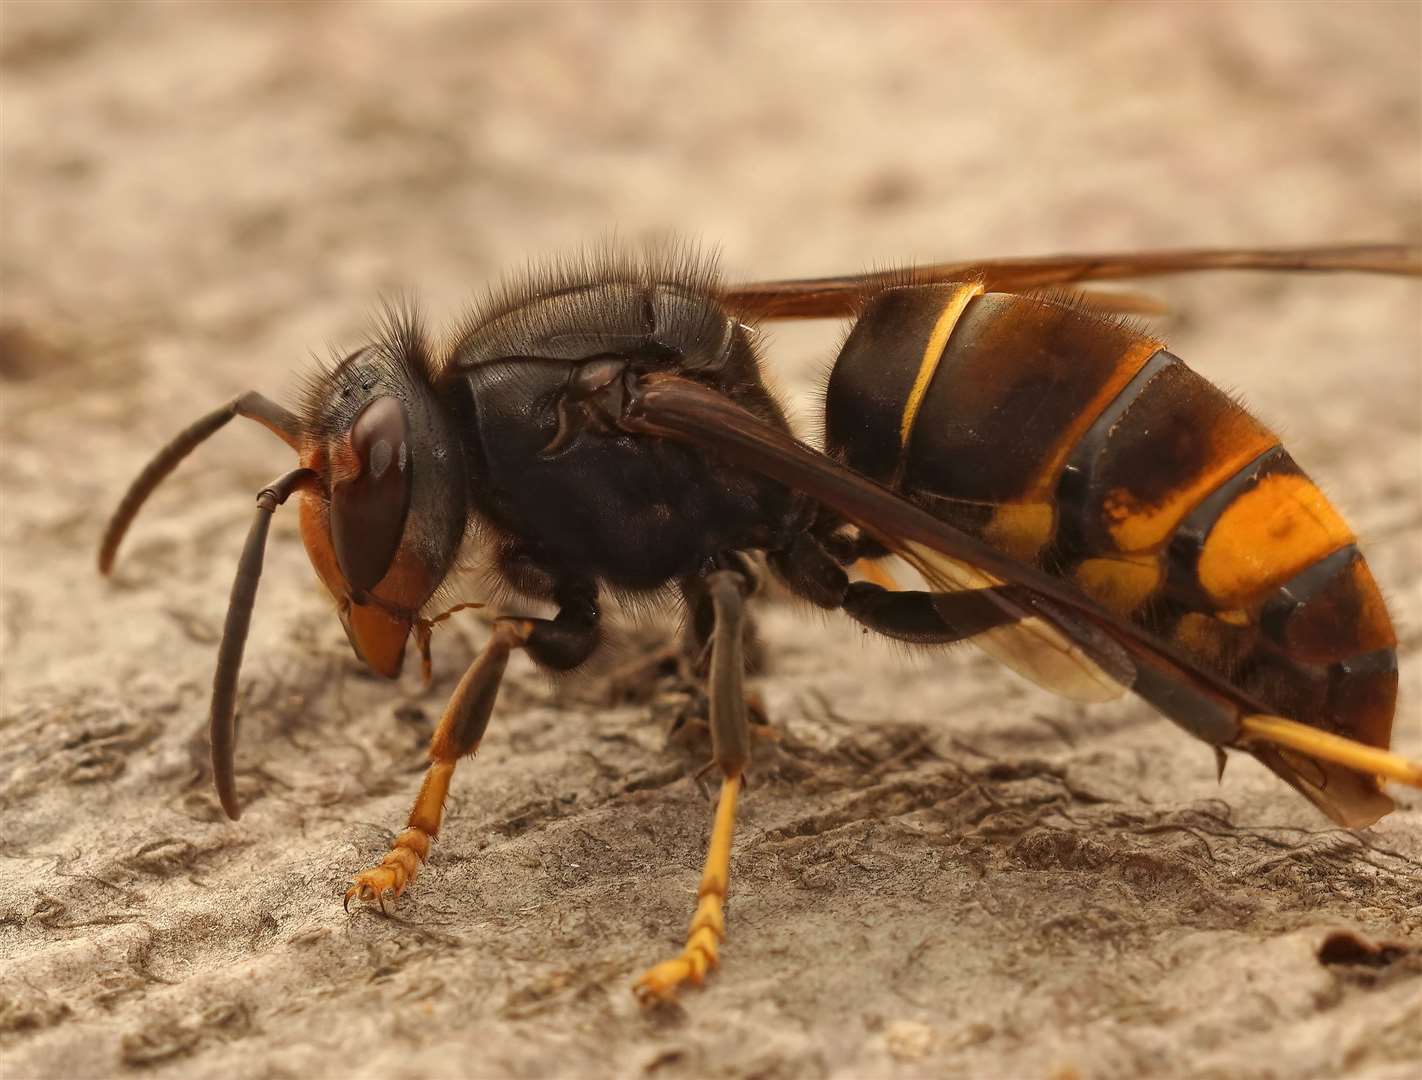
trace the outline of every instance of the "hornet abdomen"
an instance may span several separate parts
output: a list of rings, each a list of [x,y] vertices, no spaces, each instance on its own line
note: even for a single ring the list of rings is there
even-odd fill
[[[1280,714],[1380,747],[1388,747],[1397,686],[1396,640],[1383,600],[1346,523],[1263,423],[1140,330],[1060,299],[983,291],[972,283],[892,287],[869,300],[836,361],[826,393],[826,451],[1004,552],[1074,583],[1099,603],[1166,638],[1196,661],[1220,671]]]

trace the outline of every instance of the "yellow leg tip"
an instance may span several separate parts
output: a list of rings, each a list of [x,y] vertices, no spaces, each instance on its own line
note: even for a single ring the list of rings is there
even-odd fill
[[[683,983],[690,982],[694,985],[700,985],[703,973],[698,973],[692,963],[685,955],[655,966],[643,974],[633,986],[633,991],[643,1005],[672,1001]]]
[[[727,779],[723,784],[696,907],[689,929],[685,947],[678,957],[649,969],[633,986],[633,992],[644,1005],[673,1000],[681,984],[701,985],[708,971],[717,966],[719,946],[725,935],[724,903],[729,875],[730,846],[737,795],[742,779],[737,775]]]
[[[708,972],[719,964],[718,954],[719,938],[710,928],[702,928],[692,934],[682,954],[674,959],[655,966],[643,974],[633,986],[633,992],[644,1005],[674,1000],[680,987],[687,982],[696,987],[702,985]]]
[[[705,954],[712,967],[716,963],[718,948],[722,936],[709,926],[703,926],[693,931],[689,937],[685,950],[685,954]]]
[[[702,948],[693,947],[688,950],[687,959],[692,971],[691,980],[695,985],[701,985],[708,970],[716,966],[717,960],[714,952],[707,952]]]
[[[348,910],[351,901],[374,902],[384,911],[385,895],[390,892],[397,899],[415,877],[429,849],[432,837],[421,829],[409,828],[400,834],[392,848],[379,865],[364,871],[352,880],[352,885],[346,892],[343,906]]]
[[[700,901],[689,928],[689,946],[694,942],[697,934],[703,931],[709,931],[718,940],[724,939],[726,932],[725,920],[720,896],[706,896]]]

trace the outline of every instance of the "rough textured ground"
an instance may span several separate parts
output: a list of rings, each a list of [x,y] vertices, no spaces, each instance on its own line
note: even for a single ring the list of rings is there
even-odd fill
[[[762,691],[785,738],[762,759],[738,835],[726,965],[684,1008],[642,1014],[627,989],[638,970],[676,948],[690,910],[710,810],[643,707],[601,708],[553,690],[517,660],[483,754],[462,768],[434,862],[391,918],[340,910],[346,878],[381,853],[407,809],[432,723],[483,631],[472,617],[438,637],[436,685],[384,684],[359,672],[296,544],[293,516],[278,517],[246,668],[239,825],[221,820],[204,773],[206,684],[252,492],[287,465],[283,450],[258,430],[227,430],[153,501],[110,583],[94,575],[93,552],[107,509],[151,450],[182,424],[245,387],[289,393],[310,352],[355,342],[380,294],[413,287],[440,321],[501,270],[619,229],[630,238],[667,226],[721,245],[736,276],[819,274],[914,258],[1176,244],[1422,238],[1422,10],[1415,5],[646,7],[25,4],[8,0],[3,19],[3,289],[3,725],[0,729],[0,1046],[6,1078],[80,1076],[940,1076],[1414,1076],[1422,1053],[1422,798],[1358,835],[1335,830],[1258,766],[1239,760],[1217,787],[1209,754],[1135,703],[1087,711],[1036,692],[971,652],[907,660],[845,627],[772,604],[764,619],[773,665]],[[1397,746],[1422,756],[1422,330],[1416,285],[1362,278],[1213,278],[1160,286],[1177,313],[1161,329],[1205,373],[1243,392],[1352,518],[1404,629],[1404,692]],[[809,326],[776,332],[777,369],[805,419],[837,331]],[[1322,942],[1338,927],[1397,946],[1373,956]]]

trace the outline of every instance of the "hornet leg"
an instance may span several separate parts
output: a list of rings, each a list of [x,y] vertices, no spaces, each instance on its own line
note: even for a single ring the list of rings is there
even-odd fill
[[[814,537],[802,534],[786,550],[770,554],[771,565],[794,593],[827,610],[840,610],[863,625],[887,637],[915,645],[942,645],[961,641],[1012,621],[1014,616],[994,602],[993,593],[1013,598],[1016,587],[1007,585],[955,592],[932,593],[914,590],[897,591],[874,581],[851,581],[837,559]]]
[[[643,1004],[672,999],[683,983],[701,984],[708,970],[717,965],[719,946],[725,935],[724,905],[728,890],[731,843],[738,795],[744,783],[744,772],[750,758],[750,732],[743,683],[743,640],[744,600],[750,584],[742,574],[723,569],[707,576],[706,586],[712,601],[715,623],[711,638],[711,662],[708,680],[713,762],[724,775],[698,895],[698,904],[690,924],[686,943],[680,955],[645,972],[632,988]]]
[[[679,582],[687,618],[680,631],[670,637],[660,636],[641,648],[640,654],[615,668],[601,680],[611,703],[656,701],[681,696],[686,699],[677,713],[673,733],[689,721],[702,730],[709,729],[706,712],[705,687],[711,636],[715,621],[713,605],[707,589],[707,578],[704,572]],[[763,666],[762,649],[751,612],[747,610],[743,622],[747,674],[754,674]],[[752,591],[758,575],[746,559],[737,558],[731,567],[750,578]],[[764,722],[752,704],[752,724]]]
[[[712,733],[709,693],[711,683],[712,645],[718,624],[718,615],[709,581],[711,571],[681,582],[681,590],[687,616],[676,646],[675,678],[664,682],[663,692],[654,704],[654,716],[662,711],[655,706],[674,703],[667,732],[667,743],[699,744]],[[739,621],[741,632],[738,670],[746,677],[763,669],[763,650],[749,605],[743,604]],[[776,739],[763,702],[755,691],[745,691],[753,741]],[[742,576],[742,597],[749,597],[758,590],[758,578],[754,566],[743,558],[720,564]],[[722,649],[723,656],[732,655],[727,644]]]
[[[414,878],[438,834],[451,778],[459,758],[476,752],[486,730],[510,653],[522,647],[542,666],[563,670],[578,666],[592,653],[598,642],[598,613],[595,590],[588,586],[576,586],[559,592],[560,610],[555,619],[506,618],[495,621],[492,637],[461,679],[431,739],[428,768],[405,827],[381,863],[359,874],[345,894],[345,907],[354,899],[382,904],[388,890],[398,897]]]

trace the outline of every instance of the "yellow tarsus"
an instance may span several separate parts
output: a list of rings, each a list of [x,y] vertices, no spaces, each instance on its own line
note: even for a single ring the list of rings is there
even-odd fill
[[[401,832],[380,864],[357,875],[345,895],[344,904],[348,911],[351,899],[378,903],[383,909],[385,893],[392,892],[397,899],[413,880],[428,856],[431,845],[438,832],[444,805],[455,766],[454,761],[432,761],[423,781],[406,829]]]
[[[698,905],[689,926],[687,942],[680,955],[650,969],[634,984],[633,991],[644,1004],[672,999],[683,982],[701,985],[707,972],[718,964],[720,943],[725,937],[724,903],[728,892],[730,856],[737,800],[743,781],[737,774],[723,780],[698,896]]]

